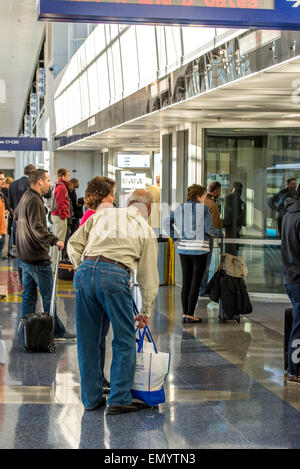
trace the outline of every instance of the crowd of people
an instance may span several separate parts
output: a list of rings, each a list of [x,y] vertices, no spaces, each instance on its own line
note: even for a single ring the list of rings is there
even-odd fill
[[[22,319],[35,312],[39,290],[44,312],[49,312],[53,283],[53,274],[59,252],[73,264],[75,270],[74,285],[76,300],[75,312],[76,324],[76,334],[67,331],[55,308],[55,340],[66,341],[77,341],[78,360],[81,379],[81,395],[85,410],[90,411],[106,405],[106,415],[138,411],[145,405],[132,401],[131,390],[135,371],[136,349],[136,329],[140,329],[149,324],[153,305],[158,292],[159,280],[157,265],[158,251],[157,235],[151,227],[151,214],[157,194],[153,190],[139,189],[130,194],[127,208],[117,208],[115,201],[116,182],[110,178],[97,176],[88,183],[84,199],[78,199],[76,191],[80,185],[77,179],[70,179],[69,171],[63,168],[58,170],[56,183],[52,188],[48,171],[28,165],[25,169],[23,177],[15,181],[5,179],[5,175],[0,172],[0,254],[3,247],[9,224],[5,219],[5,215],[10,217],[12,244],[16,246],[16,252],[19,276],[23,287],[21,313]],[[244,224],[244,207],[238,204],[243,217],[238,218],[234,211],[234,200],[240,201],[242,186],[237,182],[229,196],[231,203],[222,221],[218,202],[221,192],[221,183],[213,181],[206,188],[196,183],[188,187],[186,201],[180,205],[163,220],[163,234],[177,241],[182,271],[182,285],[181,298],[183,323],[197,324],[202,321],[195,314],[198,297],[201,292],[205,294],[213,248],[213,238],[223,238],[234,220],[237,231]],[[291,273],[291,249],[300,249],[299,222],[299,201],[286,211],[287,213],[282,222],[282,235],[286,253],[283,257],[287,290],[293,304],[295,313],[292,337],[300,340],[300,303],[299,299],[300,271],[298,264]],[[142,298],[142,308],[137,316],[133,317],[133,299],[131,291],[131,278],[135,269]],[[106,340],[110,324],[113,331],[110,383],[104,375]],[[289,374],[298,378],[297,369],[290,363]],[[296,199],[300,200],[300,191],[298,187]]]

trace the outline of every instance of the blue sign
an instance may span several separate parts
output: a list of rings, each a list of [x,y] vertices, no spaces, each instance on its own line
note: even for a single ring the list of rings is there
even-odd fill
[[[44,138],[33,138],[19,137],[15,138],[9,137],[0,137],[0,151],[44,151],[43,145],[43,141],[44,143],[48,140]]]
[[[240,28],[278,29],[285,30],[298,30],[300,26],[300,0],[113,0],[107,1],[97,0],[38,0],[38,19],[44,21],[100,23],[157,24],[190,25],[198,25],[219,27]]]

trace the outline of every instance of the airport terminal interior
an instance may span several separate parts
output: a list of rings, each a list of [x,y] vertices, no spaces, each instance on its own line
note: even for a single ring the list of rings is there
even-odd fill
[[[0,449],[104,449],[108,450],[243,449],[300,449],[300,383],[287,383],[284,361],[285,310],[292,307],[282,277],[281,242],[281,218],[273,202],[292,180],[300,185],[300,31],[291,26],[266,28],[215,24],[191,27],[183,22],[140,24],[128,21],[85,21],[76,16],[84,7],[94,12],[96,1],[52,1],[61,12],[51,17],[51,0],[11,0],[0,4],[0,168],[5,178],[20,179],[29,164],[48,171],[54,186],[59,168],[67,168],[71,178],[78,180],[77,197],[83,199],[88,184],[95,176],[108,177],[116,181],[116,207],[126,207],[129,195],[136,189],[159,188],[159,217],[153,229],[158,238],[158,262],[159,288],[149,326],[158,350],[171,354],[170,368],[164,387],[167,402],[131,413],[105,415],[104,406],[88,413],[82,403],[76,340],[56,342],[56,353],[29,353],[20,347],[17,334],[21,313],[23,286],[18,274],[18,255],[13,234],[6,233],[0,268]],[[222,243],[215,237],[208,272],[210,280],[221,263],[220,252],[242,257],[247,267],[246,284],[253,311],[237,320],[220,321],[218,304],[199,292],[195,315],[202,318],[201,324],[182,322],[181,289],[183,280],[177,242],[163,237],[163,219],[186,199],[187,188],[193,184],[208,186],[213,180],[222,184],[218,205],[225,235]],[[76,334],[75,315],[75,291],[72,279],[59,278],[56,291],[57,312],[69,333]],[[113,334],[110,327],[106,342],[105,378],[110,381]],[[229,221],[230,199],[239,187],[239,208],[234,221]],[[132,294],[139,308],[143,305],[135,272],[132,281]],[[276,8],[278,3],[261,1],[265,12]],[[300,8],[294,8],[295,16],[300,26]],[[13,214],[7,209],[6,225]],[[35,309],[42,312],[40,298]],[[48,216],[48,230],[54,228]],[[72,10],[73,16],[61,18]]]

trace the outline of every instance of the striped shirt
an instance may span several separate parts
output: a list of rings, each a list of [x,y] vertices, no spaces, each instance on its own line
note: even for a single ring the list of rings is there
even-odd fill
[[[207,206],[199,202],[187,201],[187,202],[178,206],[163,222],[163,234],[170,237],[174,240],[180,240],[177,250],[179,254],[194,255],[203,255],[209,253],[210,249],[210,241],[212,237],[218,237],[222,236],[221,230],[214,228],[209,210]]]

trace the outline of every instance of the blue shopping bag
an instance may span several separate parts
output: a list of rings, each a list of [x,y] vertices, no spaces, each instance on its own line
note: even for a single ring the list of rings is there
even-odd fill
[[[148,326],[145,326],[142,332],[138,329],[136,367],[134,382],[131,391],[133,398],[144,402],[151,407],[165,402],[165,396],[164,387],[170,368],[170,361],[171,357],[170,353],[158,352],[154,341]],[[134,311],[137,315],[138,312],[135,303],[134,306]],[[147,336],[148,341],[144,341]]]

